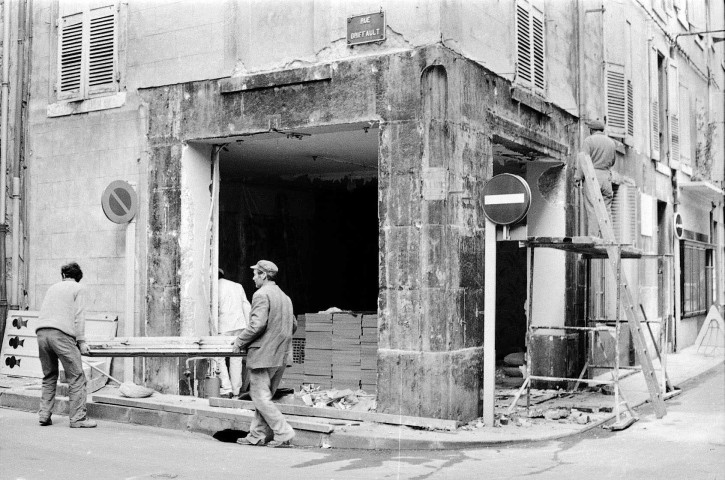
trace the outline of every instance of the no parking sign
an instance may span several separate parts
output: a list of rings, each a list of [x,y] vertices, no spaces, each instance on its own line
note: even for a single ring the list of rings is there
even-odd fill
[[[102,208],[108,219],[115,223],[121,224],[129,222],[135,215],[137,208],[137,196],[132,186],[126,182],[121,180],[111,182],[102,193]]]

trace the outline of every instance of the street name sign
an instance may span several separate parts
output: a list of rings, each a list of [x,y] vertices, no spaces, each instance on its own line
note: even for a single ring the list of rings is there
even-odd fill
[[[347,42],[348,46],[373,42],[384,41],[386,37],[386,32],[385,13],[382,11],[373,13],[348,17],[347,20]]]

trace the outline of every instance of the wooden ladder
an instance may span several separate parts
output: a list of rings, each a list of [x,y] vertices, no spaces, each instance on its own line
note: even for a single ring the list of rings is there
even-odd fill
[[[641,313],[636,309],[632,293],[629,287],[625,273],[621,269],[621,248],[617,243],[609,215],[602,196],[599,183],[590,157],[582,152],[578,156],[579,167],[584,175],[584,185],[585,193],[593,203],[594,212],[587,212],[588,215],[595,214],[601,233],[602,239],[611,246],[606,246],[608,263],[612,276],[619,279],[618,288],[621,288],[621,301],[632,336],[637,360],[640,364],[654,409],[657,418],[662,418],[666,413],[663,395],[657,380],[642,328],[642,322]]]

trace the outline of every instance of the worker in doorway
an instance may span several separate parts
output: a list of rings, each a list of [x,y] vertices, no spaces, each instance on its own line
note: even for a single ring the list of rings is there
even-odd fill
[[[250,375],[250,394],[256,410],[255,417],[251,423],[249,434],[236,442],[245,445],[265,445],[273,447],[289,446],[295,433],[279,410],[272,401],[272,397],[275,393],[285,371],[287,356],[297,324],[291,300],[277,285],[275,281],[278,271],[277,265],[268,260],[259,260],[252,268],[254,272],[253,280],[257,289],[253,296],[251,313],[249,325],[238,336],[234,343],[233,352],[240,352],[246,348],[248,352],[247,363]]]
[[[595,170],[595,174],[600,186],[601,194],[608,212],[610,213],[613,196],[612,181],[612,171],[616,158],[616,142],[604,134],[605,124],[598,120],[588,122],[591,133],[584,141],[582,151],[590,157]],[[599,226],[595,215],[593,199],[585,194],[584,198],[587,215],[587,235],[594,236],[601,236]],[[574,179],[578,183],[583,180],[583,171],[579,165]]]
[[[241,284],[226,279],[224,271],[219,267],[218,272],[218,331],[220,335],[237,336],[242,330],[248,326],[251,307]],[[244,367],[244,358],[238,357],[225,357],[224,362],[220,362],[222,386],[222,394],[237,397],[248,390],[249,382]]]
[[[35,325],[40,361],[43,373],[42,390],[39,412],[39,425],[44,426],[52,425],[51,417],[55,401],[57,382],[59,375],[59,359],[62,364],[69,387],[69,422],[71,428],[92,428],[98,426],[95,421],[87,419],[86,398],[86,379],[83,369],[81,355],[89,354],[89,348],[85,342],[85,325],[86,291],[79,283],[83,276],[83,272],[77,263],[71,262],[61,267],[61,281],[51,286],[46,293]]]

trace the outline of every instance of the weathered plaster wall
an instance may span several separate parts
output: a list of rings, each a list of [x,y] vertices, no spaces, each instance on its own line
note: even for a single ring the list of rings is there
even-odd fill
[[[212,146],[203,144],[188,144],[183,147],[181,161],[181,221],[178,241],[180,250],[180,336],[210,335],[210,274],[208,266],[211,260],[208,246],[210,237],[212,219],[210,215],[211,198],[210,189],[212,182]]]

